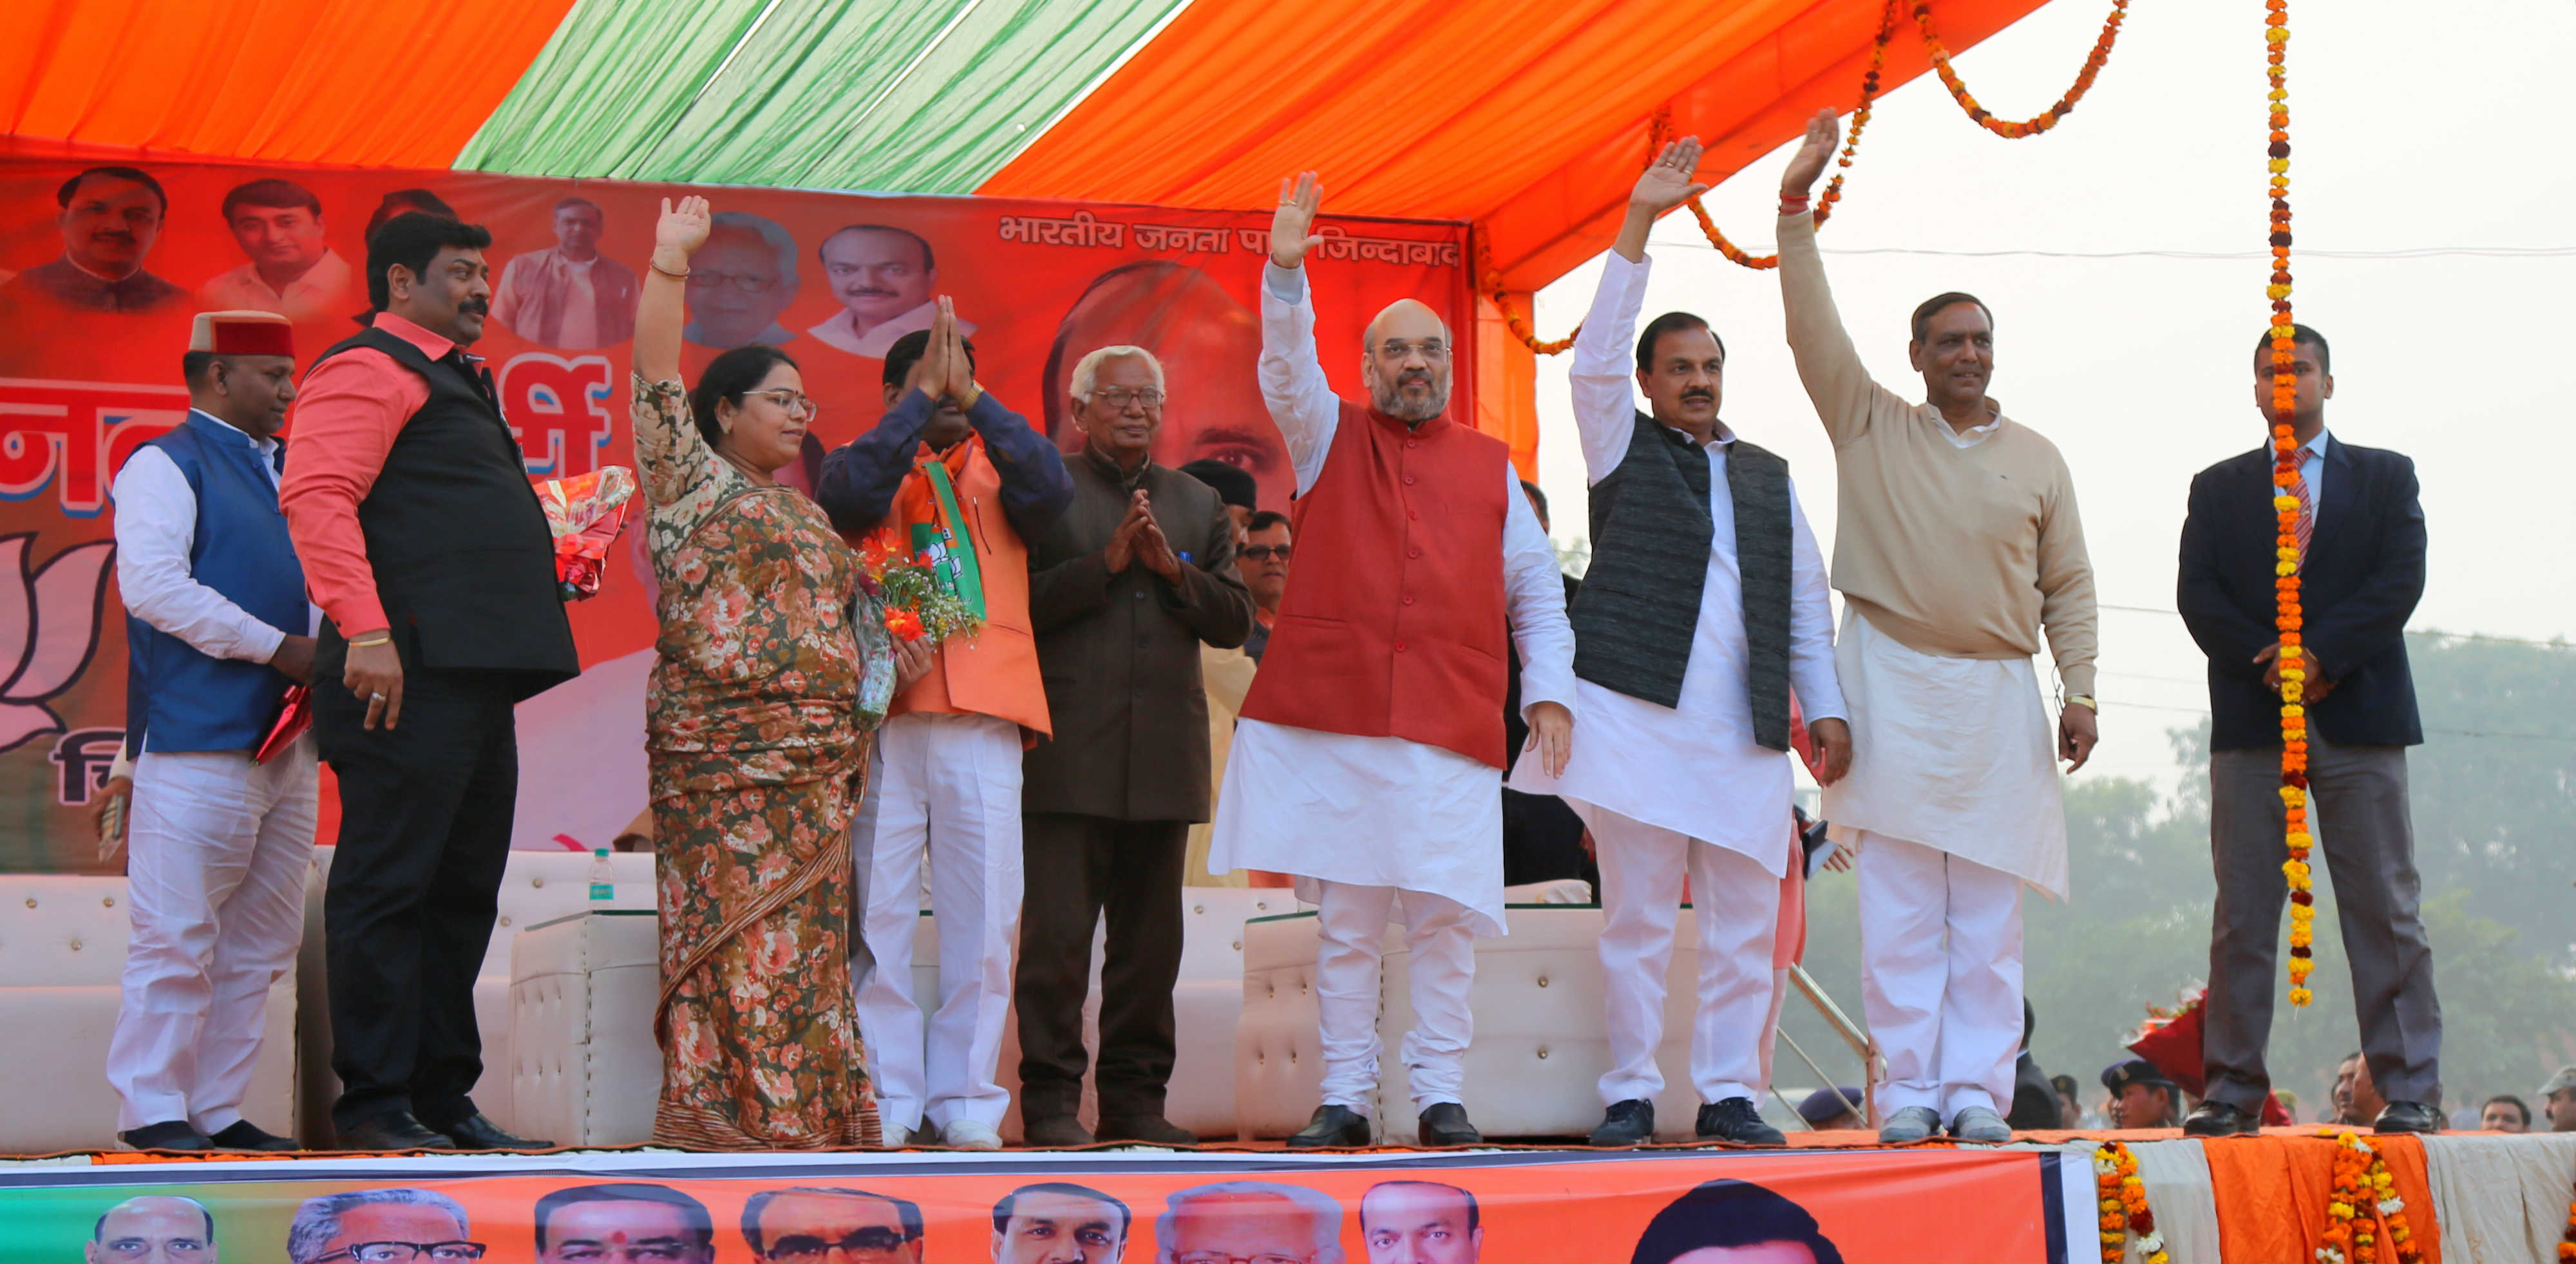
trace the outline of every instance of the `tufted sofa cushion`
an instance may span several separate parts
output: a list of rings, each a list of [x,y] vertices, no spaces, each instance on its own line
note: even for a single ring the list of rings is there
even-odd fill
[[[103,1073],[107,1048],[120,1001],[120,979],[130,927],[125,878],[16,874],[0,878],[0,1066],[10,1067],[4,1108],[0,1108],[0,1155],[115,1148],[118,1102]],[[246,1116],[269,1129],[294,1129],[296,975],[291,971],[271,988],[265,1042],[244,1108]]]
[[[484,1047],[484,1074],[471,1093],[477,1106],[502,1128],[550,1140],[519,1125],[512,1101],[513,1064],[510,1046],[510,989],[512,941],[521,929],[587,909],[587,876],[592,856],[585,852],[511,852],[497,898],[498,916],[475,987],[476,1018]],[[334,847],[316,848],[316,864],[307,889],[306,933],[297,965],[303,1004],[297,1016],[298,1043],[302,1051],[301,1090],[307,1143],[324,1147],[331,1143],[329,1110],[341,1087],[332,1069],[322,901]],[[657,899],[652,853],[612,853],[611,861],[616,877],[616,908],[651,910]]]
[[[660,985],[658,919],[646,912],[576,914],[530,927],[514,938],[510,998],[511,1099],[517,1126],[528,1134],[570,1145],[640,1145],[650,1141],[663,1066],[651,1025]]]

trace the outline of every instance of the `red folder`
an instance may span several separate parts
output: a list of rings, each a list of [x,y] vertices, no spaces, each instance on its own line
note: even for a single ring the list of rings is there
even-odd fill
[[[252,754],[251,761],[254,765],[263,764],[285,749],[310,729],[313,722],[310,687],[303,685],[292,685],[284,694],[261,742]]]

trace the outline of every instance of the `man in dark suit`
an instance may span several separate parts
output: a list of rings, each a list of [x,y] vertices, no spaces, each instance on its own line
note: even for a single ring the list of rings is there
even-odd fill
[[[1081,1033],[1093,928],[1107,912],[1100,1019],[1098,1139],[1187,1144],[1197,1139],[1164,1119],[1164,1090],[1176,1056],[1172,996],[1182,948],[1181,890],[1187,826],[1210,816],[1209,733],[1199,647],[1240,647],[1251,627],[1253,602],[1234,566],[1236,527],[1215,489],[1150,457],[1165,400],[1162,367],[1141,347],[1112,346],[1085,355],[1070,379],[1071,407],[1087,445],[1064,463],[1074,486],[1072,505],[1031,545],[1030,608],[1054,735],[1026,754],[1023,786],[1025,899],[1016,989],[1025,1134],[1032,1146],[1085,1145],[1095,1139],[1075,1121],[1087,1059]]]
[[[2311,328],[2296,326],[2288,361],[2296,386],[2289,424],[2300,448],[2300,588],[2306,685],[2309,810],[2335,893],[2367,1064],[2388,1102],[2373,1121],[2378,1132],[2438,1131],[2440,1023],[2430,948],[2420,918],[2405,748],[2423,740],[2402,632],[2424,589],[2427,533],[2411,459],[2329,439],[2323,409],[2333,390],[2328,343]],[[2213,860],[2217,884],[2204,1048],[2207,1093],[2185,1124],[2192,1136],[2252,1133],[2269,1083],[2263,1059],[2273,1010],[2278,925],[2286,893],[2283,801],[2280,796],[2280,645],[2275,623],[2274,455],[2269,444],[2206,469],[2194,479],[2180,550],[2178,609],[2209,660]],[[2270,416],[2275,348],[2267,333],[2254,358],[2257,409]]]

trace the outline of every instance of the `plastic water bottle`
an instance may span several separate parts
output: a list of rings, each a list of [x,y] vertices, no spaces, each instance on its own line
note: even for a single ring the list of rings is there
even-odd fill
[[[600,846],[594,848],[588,872],[588,906],[591,911],[603,911],[613,906],[615,899],[614,873],[608,847]]]

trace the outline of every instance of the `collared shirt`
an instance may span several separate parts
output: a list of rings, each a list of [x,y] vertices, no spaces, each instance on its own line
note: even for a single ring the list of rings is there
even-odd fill
[[[1790,852],[1781,844],[1795,779],[1787,754],[1760,747],[1753,732],[1737,539],[1726,465],[1737,436],[1720,422],[1714,441],[1700,448],[1710,465],[1709,504],[1712,528],[1698,616],[1677,704],[1668,708],[1581,680],[1575,683],[1584,723],[1564,775],[1549,778],[1536,760],[1521,755],[1508,784],[1515,790],[1556,795],[1739,852],[1784,877]],[[1569,377],[1589,483],[1597,486],[1626,460],[1635,430],[1631,349],[1652,261],[1629,262],[1613,252],[1577,338]],[[1849,715],[1836,677],[1831,605],[1824,563],[1792,483],[1790,678],[1800,709],[1808,721]],[[1639,761],[1637,751],[1661,751],[1695,772],[1690,778],[1672,778],[1667,761]]]
[[[1125,470],[1111,457],[1087,442],[1077,457],[1090,463],[1098,472],[1120,486],[1123,491],[1131,495],[1139,488],[1154,465],[1149,454],[1133,471]]]
[[[186,290],[140,268],[122,278],[105,278],[79,266],[67,256],[28,269],[8,283],[13,290],[32,291],[61,305],[84,311],[121,314],[136,314],[156,310],[186,297]]]
[[[864,333],[858,332],[856,315],[846,308],[806,331],[827,345],[842,351],[870,358],[882,359],[896,340],[909,333],[929,329],[937,313],[934,299],[873,326]],[[961,318],[958,323],[961,334],[972,337],[978,326]]]
[[[148,445],[137,449],[115,476],[112,487],[117,577],[124,604],[132,616],[212,657],[264,663],[272,659],[290,630],[266,624],[226,597],[195,579],[191,558],[197,520],[196,494],[174,460],[162,448]],[[274,486],[278,440],[253,438]],[[226,429],[237,429],[204,411],[191,408],[190,415]]]
[[[2325,485],[2330,433],[2321,427],[2317,435],[2304,445],[2300,476],[2308,491],[2312,515],[2321,513],[2325,500]]]
[[[272,287],[260,274],[255,263],[247,262],[208,281],[198,292],[205,307],[217,310],[262,310],[300,320],[345,309],[336,306],[344,300],[355,272],[335,250],[326,249],[323,256],[281,290]]]
[[[382,351],[360,346],[327,359],[310,371],[299,393],[291,435],[291,471],[281,482],[281,501],[312,598],[345,637],[388,628],[357,514],[403,427],[429,399],[429,384]],[[372,326],[407,342],[433,361],[457,348],[452,341],[388,312],[377,312]]]

